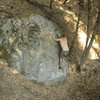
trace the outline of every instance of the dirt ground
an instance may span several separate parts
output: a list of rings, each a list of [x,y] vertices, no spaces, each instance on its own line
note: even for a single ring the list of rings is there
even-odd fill
[[[42,86],[35,83],[29,80],[22,75],[18,73],[14,70],[8,67],[6,62],[0,59],[0,100],[100,100],[100,68],[99,70],[100,64],[100,60],[88,60],[85,67],[87,68],[87,71],[86,71],[82,73],[76,73],[74,70],[74,63],[78,61],[75,59],[79,57],[79,54],[78,55],[75,55],[75,58],[73,55],[68,59],[72,62],[69,62],[70,72],[67,76],[64,82],[61,84],[53,86]],[[59,24],[62,29],[62,31],[66,31],[70,34],[67,34],[68,40],[71,41],[72,36],[73,38],[74,27],[73,23],[69,22],[68,21],[69,24],[66,23],[64,15],[65,17],[66,13],[68,17],[66,18],[70,17],[74,22],[75,18],[72,17],[73,13],[71,15],[71,11],[73,11],[75,15],[77,15],[76,10],[78,9],[76,6],[76,9],[72,8],[73,4],[75,7],[76,3],[74,2],[70,3],[70,8],[68,5],[66,6],[59,3],[60,1],[62,3],[63,0],[54,0],[59,2],[55,2],[54,1],[53,6],[51,11],[48,7],[43,7],[41,6],[45,5],[48,6],[49,6],[50,0],[33,0],[39,2],[44,5],[41,5],[36,5],[38,4],[33,5],[27,2],[27,0],[0,0],[0,24],[4,23],[4,22],[10,18],[16,17],[21,18],[26,17],[32,14],[33,13],[38,14],[45,17],[58,24]],[[69,13],[65,11],[64,10],[64,9],[69,10]],[[83,52],[78,50],[76,54],[78,53],[79,53]],[[69,42],[69,47],[71,43],[72,42]],[[72,29],[73,27],[73,31]]]

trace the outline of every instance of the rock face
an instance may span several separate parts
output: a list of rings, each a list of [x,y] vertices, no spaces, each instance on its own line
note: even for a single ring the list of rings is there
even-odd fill
[[[10,66],[15,69],[20,73],[24,75],[29,79],[41,84],[50,85],[58,83],[63,81],[66,76],[67,72],[67,66],[68,66],[66,62],[64,62],[64,69],[62,70],[60,70],[58,66],[59,58],[59,45],[55,42],[52,39],[51,32],[56,34],[60,33],[60,30],[58,26],[57,28],[57,25],[46,19],[38,15],[34,15],[34,14],[26,18],[22,19],[14,18],[16,19],[9,19],[0,29],[1,32],[0,37],[0,52],[1,50],[0,56],[5,57],[1,59],[3,59],[7,61],[9,66]]]

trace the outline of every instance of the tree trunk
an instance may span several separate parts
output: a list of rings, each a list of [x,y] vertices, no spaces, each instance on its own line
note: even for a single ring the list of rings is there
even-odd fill
[[[69,0],[66,0],[62,3],[64,4]]]
[[[50,0],[50,9],[52,9],[52,5],[54,0]]]
[[[70,50],[69,54],[71,54],[73,50],[77,36],[78,31],[79,27],[79,24],[81,16],[81,11],[83,8],[83,1],[79,0],[79,10],[78,19],[77,23],[76,28],[75,36],[71,44],[72,44],[70,48]]]
[[[91,15],[90,11],[92,10],[91,4],[91,0],[88,0],[88,14],[87,27],[87,36],[85,50],[88,45],[89,43],[90,34],[89,34],[90,22]]]
[[[87,27],[87,35],[86,44],[80,61],[80,65],[81,67],[83,63],[85,58],[85,54],[87,49],[87,47],[89,43],[90,34],[89,33],[90,21],[90,16],[91,12],[90,14],[91,6],[91,0],[88,0],[88,14]]]
[[[42,8],[47,7],[45,8],[50,8],[46,5],[44,5],[36,1],[34,1],[26,0],[26,1],[36,7]]]
[[[98,21],[100,20],[99,17],[100,19],[100,10],[99,10],[97,19],[94,29],[94,33],[93,31],[92,35],[89,45],[87,47],[83,57],[81,61],[79,66],[77,68],[78,71],[80,71],[80,69],[84,64],[86,60],[90,49],[95,38],[96,34],[95,28],[96,29],[98,25]]]

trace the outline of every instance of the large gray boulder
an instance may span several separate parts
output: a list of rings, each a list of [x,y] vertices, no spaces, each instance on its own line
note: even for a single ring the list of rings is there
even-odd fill
[[[66,61],[64,61],[64,66],[63,70],[59,69],[58,63],[59,61],[59,44],[53,41],[50,33],[59,34],[60,32],[59,26],[58,28],[57,25],[50,21],[38,15],[33,14],[33,15],[30,16],[26,18],[20,19],[16,18],[12,19],[9,19],[0,29],[1,32],[0,37],[0,50],[3,51],[2,54],[2,56],[4,56],[3,60],[4,58],[8,63],[8,65],[15,69],[20,73],[24,75],[29,79],[41,84],[50,85],[59,83],[63,81],[66,76],[67,72],[67,68],[68,66]],[[6,53],[6,57],[5,55]]]

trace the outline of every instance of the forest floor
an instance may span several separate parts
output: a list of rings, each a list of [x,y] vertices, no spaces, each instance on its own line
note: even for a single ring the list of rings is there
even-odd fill
[[[86,71],[82,73],[76,73],[73,68],[67,76],[63,83],[58,85],[52,86],[42,86],[35,83],[27,79],[27,78],[8,67],[7,66],[6,62],[0,60],[0,100],[100,100],[100,68],[99,70],[100,65],[100,61],[98,60],[88,60],[85,67],[87,68],[87,71]],[[70,34],[67,34],[69,40],[71,41],[72,35],[73,37],[73,32],[75,31],[73,27],[74,27],[72,22],[69,21],[71,21],[72,18],[75,24],[76,23],[72,15],[73,14],[77,15],[77,8],[78,10],[77,6],[76,9],[72,8],[72,5],[75,5],[76,2],[71,3],[69,7],[69,5],[66,6],[55,2],[54,1],[53,6],[51,11],[48,7],[44,7],[41,5],[36,5],[38,4],[33,5],[27,2],[27,0],[0,0],[0,24],[4,23],[4,22],[10,18],[16,17],[21,18],[26,17],[32,14],[33,13],[38,14],[49,19],[54,22],[60,25],[60,26],[63,30],[68,32]],[[45,5],[49,6],[49,0],[32,0],[34,1],[38,1],[44,5]],[[73,62],[71,62],[69,67],[73,65],[74,67],[74,64],[71,64],[76,62],[74,56],[73,56],[68,59]],[[66,23],[66,21],[69,16],[70,16],[71,19],[69,19],[68,26]],[[80,57],[77,55],[75,55],[76,58]],[[76,54],[80,52],[78,50]],[[69,46],[71,43],[71,42],[69,42]],[[56,0],[59,1],[63,1],[61,0]],[[86,14],[83,11],[84,15]],[[67,17],[65,16],[67,13]],[[74,13],[70,12],[73,11]],[[66,11],[64,10],[65,8],[66,10]],[[66,28],[66,26],[67,27],[67,31]]]

